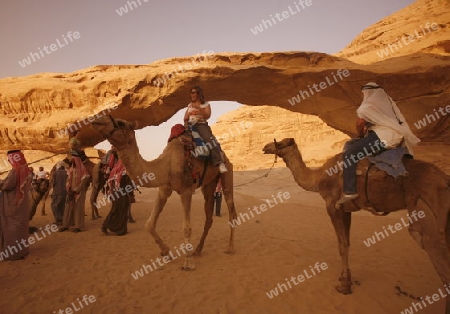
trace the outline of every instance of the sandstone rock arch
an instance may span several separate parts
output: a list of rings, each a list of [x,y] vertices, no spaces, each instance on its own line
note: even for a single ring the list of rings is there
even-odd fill
[[[270,105],[279,106],[295,112],[317,115],[329,125],[348,134],[353,134],[353,121],[355,110],[361,99],[360,87],[369,81],[375,81],[386,87],[390,95],[394,98],[410,124],[424,118],[426,114],[434,114],[433,109],[444,106],[450,102],[450,59],[438,55],[416,54],[387,60],[369,65],[363,65],[330,55],[313,52],[281,52],[277,53],[230,53],[216,54],[192,69],[177,73],[157,87],[156,81],[179,66],[192,62],[191,58],[176,58],[159,61],[148,65],[98,66],[65,74],[44,73],[20,78],[8,78],[0,80],[0,111],[3,115],[0,119],[0,149],[18,148],[23,149],[38,149],[61,153],[66,149],[67,138],[62,131],[70,124],[76,124],[81,131],[82,142],[91,147],[104,139],[88,126],[95,116],[112,113],[116,117],[138,122],[140,127],[159,125],[185,106],[187,91],[193,85],[203,85],[209,100],[228,100],[250,105]],[[436,122],[414,131],[423,141],[450,142],[450,121],[449,116],[443,116]],[[327,87],[292,106],[288,100],[320,82],[327,82]],[[338,70],[349,70],[349,76],[331,85],[326,80],[332,81]],[[318,61],[313,64],[309,63],[312,56]]]

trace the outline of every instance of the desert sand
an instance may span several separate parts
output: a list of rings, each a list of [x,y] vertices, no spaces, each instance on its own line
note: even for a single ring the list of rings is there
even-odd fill
[[[132,277],[132,273],[159,257],[159,249],[148,232],[144,230],[144,224],[153,209],[156,189],[143,189],[132,209],[136,223],[129,225],[129,233],[123,237],[105,236],[100,232],[101,220],[92,221],[86,216],[86,231],[77,234],[70,232],[52,234],[32,245],[25,260],[0,263],[0,283],[2,294],[0,301],[0,313],[58,313],[59,309],[73,308],[72,301],[80,309],[77,297],[81,300],[84,295],[95,297],[95,301],[76,313],[323,313],[367,314],[399,313],[416,301],[400,292],[416,297],[431,295],[443,287],[425,253],[417,246],[405,228],[369,247],[362,241],[407,216],[405,210],[382,217],[376,217],[367,212],[355,212],[352,226],[351,269],[354,282],[353,295],[340,295],[335,289],[341,266],[334,231],[319,194],[305,191],[296,184],[287,168],[275,168],[265,177],[268,170],[244,171],[235,173],[235,197],[238,213],[247,212],[249,207],[258,206],[277,192],[289,193],[289,199],[236,226],[235,255],[224,254],[228,244],[229,230],[227,210],[223,202],[222,217],[215,217],[201,257],[195,257],[197,270],[188,272],[181,270],[182,257],[173,260],[159,269],[152,271],[137,280]],[[170,248],[179,247],[182,242],[182,213],[178,196],[173,194],[158,222],[159,234]],[[193,195],[192,218],[192,244],[196,245],[203,229],[204,216],[202,194],[198,191]],[[310,274],[306,280],[270,299],[266,293],[289,278],[306,273]],[[53,222],[53,215],[42,216],[38,212],[30,225],[41,227]],[[439,301],[419,312],[425,314],[444,313],[444,301]],[[327,268],[314,276],[309,268],[317,263],[326,263]],[[102,207],[99,212],[105,217],[110,207]]]

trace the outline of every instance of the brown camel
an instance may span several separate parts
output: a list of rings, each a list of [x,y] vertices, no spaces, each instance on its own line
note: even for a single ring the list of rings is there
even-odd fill
[[[409,233],[427,253],[436,271],[444,284],[450,283],[450,178],[443,172],[431,163],[413,159],[404,159],[404,164],[408,172],[407,176],[395,179],[382,171],[376,170],[370,171],[366,193],[365,179],[369,163],[365,158],[358,163],[358,172],[363,173],[357,180],[357,187],[360,197],[351,202],[346,203],[338,209],[334,208],[342,193],[342,171],[330,174],[326,170],[336,166],[338,161],[342,161],[342,153],[329,159],[321,168],[315,169],[306,168],[294,139],[288,138],[281,141],[268,143],[263,149],[264,154],[274,154],[281,157],[291,171],[297,184],[308,191],[319,192],[326,203],[327,211],[331,219],[337,236],[343,268],[339,280],[341,285],[337,287],[338,292],[345,294],[353,293],[351,288],[352,282],[348,259],[350,240],[351,212],[366,209],[375,214],[389,213],[403,209],[407,209],[410,216],[417,216],[417,212],[422,211],[426,214],[422,219],[413,219],[409,227]],[[446,298],[446,314],[450,314],[450,296]]]
[[[102,165],[101,161],[94,165],[91,173],[92,185],[92,190],[90,198],[91,212],[91,220],[95,220],[102,217],[99,213],[98,211],[98,207],[96,204],[97,198],[99,194],[99,193],[105,184],[107,180],[106,176],[105,175],[102,171]]]
[[[42,180],[38,180],[36,184],[33,183],[31,189],[31,207],[29,220],[32,220],[36,212],[37,207],[40,202],[43,198],[48,192],[50,188],[49,187],[49,180],[47,179],[40,179]]]
[[[109,116],[103,116],[92,122],[92,126],[106,138],[116,148],[119,158],[124,165],[131,179],[135,182],[145,187],[159,187],[155,207],[145,226],[160,247],[162,256],[169,256],[169,248],[163,241],[156,231],[157,220],[163,209],[169,196],[175,191],[180,195],[184,216],[183,224],[184,234],[184,243],[187,247],[190,242],[191,233],[190,218],[191,203],[193,190],[198,187],[192,176],[192,171],[202,173],[205,167],[205,162],[192,158],[193,170],[189,170],[182,143],[177,139],[172,140],[157,159],[150,161],[144,160],[139,153],[134,131],[135,125],[123,120],[116,120]],[[232,165],[226,156],[223,156],[228,172],[220,174],[217,166],[213,166],[209,160],[203,179],[202,190],[205,199],[204,207],[206,218],[203,233],[193,255],[200,255],[206,238],[213,221],[213,205],[214,199],[213,195],[219,178],[222,180],[223,192],[229,211],[229,222],[237,218],[233,197],[233,171]],[[193,261],[192,252],[188,252],[182,269],[187,270],[196,269]],[[229,247],[226,253],[234,253],[234,228],[230,229]],[[142,182],[145,175],[153,179]]]

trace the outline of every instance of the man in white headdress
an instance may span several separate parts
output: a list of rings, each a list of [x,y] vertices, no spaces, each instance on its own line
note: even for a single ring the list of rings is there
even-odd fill
[[[359,160],[368,156],[375,155],[387,149],[394,148],[400,145],[405,146],[409,155],[413,155],[412,148],[420,141],[411,131],[404,117],[390,96],[377,84],[372,82],[363,86],[362,90],[364,97],[363,101],[357,111],[358,120],[356,126],[360,139],[353,142],[351,146],[343,152],[343,157],[344,167],[343,171],[344,185],[344,194],[337,204],[342,204],[359,196],[356,192],[356,167]]]

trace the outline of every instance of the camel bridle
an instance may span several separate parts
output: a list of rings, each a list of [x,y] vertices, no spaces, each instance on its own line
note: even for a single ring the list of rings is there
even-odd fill
[[[105,140],[106,139],[109,139],[113,134],[115,131],[119,129],[118,125],[114,118],[110,115],[109,116],[109,117],[113,125],[113,130],[112,130],[108,133],[104,135]]]

